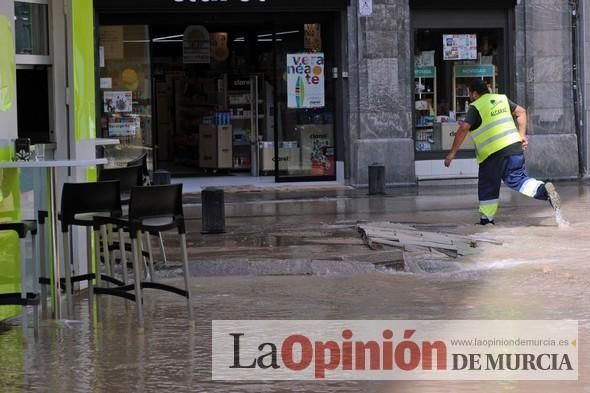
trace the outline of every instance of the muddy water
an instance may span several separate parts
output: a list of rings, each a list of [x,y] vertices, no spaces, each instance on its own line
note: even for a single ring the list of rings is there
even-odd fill
[[[343,201],[344,211],[357,206],[358,211],[342,214],[338,219],[362,217],[362,205],[374,216],[445,224],[460,216],[461,225],[453,228],[459,232],[476,232],[503,242],[502,246],[484,245],[481,253],[468,259],[460,268],[450,271],[415,274],[400,273],[280,277],[196,277],[192,278],[193,308],[198,321],[195,328],[187,327],[185,303],[173,295],[145,291],[146,331],[139,335],[135,326],[133,306],[120,299],[102,298],[99,311],[90,313],[87,298],[76,299],[75,322],[65,323],[43,322],[39,338],[35,340],[29,331],[24,337],[19,326],[0,325],[0,392],[348,392],[557,392],[590,392],[590,357],[584,349],[590,345],[590,264],[590,200],[585,188],[569,187],[562,193],[565,201],[562,214],[570,223],[569,227],[558,228],[552,212],[526,200],[504,200],[498,226],[473,229],[469,224],[469,206],[448,200],[442,207],[416,210],[416,205],[435,206],[434,196],[426,195],[399,200],[400,205],[414,205],[413,212],[385,199],[371,207],[366,199]],[[285,382],[229,383],[210,381],[211,320],[246,319],[572,319],[580,321],[580,380],[575,382],[529,382],[507,381],[473,382]],[[254,223],[275,218],[270,215],[250,217]],[[301,221],[291,217],[294,224]]]
[[[218,392],[387,392],[496,391],[505,390],[524,392],[582,392],[590,381],[589,357],[580,351],[581,365],[580,382],[435,382],[355,382],[319,383],[313,382],[223,383],[210,381],[210,320],[219,319],[479,319],[580,319],[580,348],[589,346],[588,278],[566,264],[560,263],[510,265],[507,261],[506,266],[492,271],[476,270],[444,276],[432,275],[420,277],[405,274],[383,275],[304,277],[228,277],[193,280],[194,298],[193,307],[198,317],[196,329],[187,327],[183,302],[171,295],[148,295],[146,301],[146,332],[142,335],[136,333],[132,308],[119,298],[102,300],[102,321],[100,325],[90,323],[85,299],[77,300],[76,317],[81,323],[59,324],[44,322],[37,342],[28,334],[23,341],[20,328],[0,335],[0,391],[79,392],[171,391]],[[553,269],[548,273],[542,270],[548,265]]]

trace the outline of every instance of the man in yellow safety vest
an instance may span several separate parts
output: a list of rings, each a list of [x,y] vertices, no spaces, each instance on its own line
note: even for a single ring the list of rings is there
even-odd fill
[[[449,168],[466,136],[470,133],[476,149],[476,156],[479,167],[478,187],[480,220],[480,225],[495,224],[494,220],[498,207],[500,188],[502,180],[510,188],[530,197],[541,200],[548,200],[554,209],[560,209],[560,198],[553,184],[549,182],[545,183],[528,176],[523,152],[529,146],[526,134],[527,117],[525,109],[511,101],[504,95],[491,93],[484,80],[474,79],[469,85],[470,104],[465,120],[460,126],[455,136],[451,150],[445,159],[444,165]],[[512,115],[516,116],[516,125]]]

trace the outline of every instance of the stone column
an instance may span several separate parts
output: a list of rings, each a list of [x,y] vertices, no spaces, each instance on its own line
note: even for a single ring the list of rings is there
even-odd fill
[[[590,127],[589,123],[590,117],[590,33],[590,6],[587,2],[581,1],[579,9],[580,36],[579,39],[581,52],[579,58],[581,62],[580,66],[580,70],[582,82],[580,88],[582,89],[583,107],[583,150],[584,154],[583,157],[585,165],[585,171],[584,176],[589,176],[590,158]]]
[[[351,183],[357,185],[366,185],[368,181],[368,166],[373,163],[385,164],[386,184],[406,184],[415,182],[414,159],[414,145],[412,137],[412,91],[410,37],[410,12],[408,0],[373,0],[373,15],[366,17],[360,17],[358,11],[358,1],[353,1],[349,11],[349,42],[350,102],[349,113],[351,150]]]
[[[570,178],[578,176],[578,150],[575,130],[572,82],[572,45],[570,12],[568,1],[540,0],[521,0],[516,9],[516,64],[517,94],[516,101],[526,107],[528,114],[528,130],[530,146],[526,154],[527,164],[532,176],[555,178]]]

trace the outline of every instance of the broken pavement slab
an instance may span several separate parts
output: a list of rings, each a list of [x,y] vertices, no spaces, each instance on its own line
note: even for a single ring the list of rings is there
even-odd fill
[[[366,245],[373,250],[379,250],[386,246],[398,249],[402,252],[405,271],[415,273],[423,273],[432,269],[437,270],[448,268],[450,260],[457,260],[462,257],[475,254],[473,249],[478,248],[478,243],[484,242],[500,246],[502,243],[492,239],[487,239],[476,236],[466,236],[448,233],[418,230],[416,227],[404,224],[389,222],[376,222],[374,223],[358,223],[357,229]],[[438,262],[440,269],[435,268]],[[424,269],[422,265],[429,266]]]

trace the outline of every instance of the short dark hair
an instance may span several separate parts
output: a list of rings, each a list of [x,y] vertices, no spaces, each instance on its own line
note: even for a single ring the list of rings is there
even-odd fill
[[[489,93],[489,89],[486,82],[484,80],[480,79],[472,79],[469,85],[469,89],[478,93],[481,95],[488,93]]]

